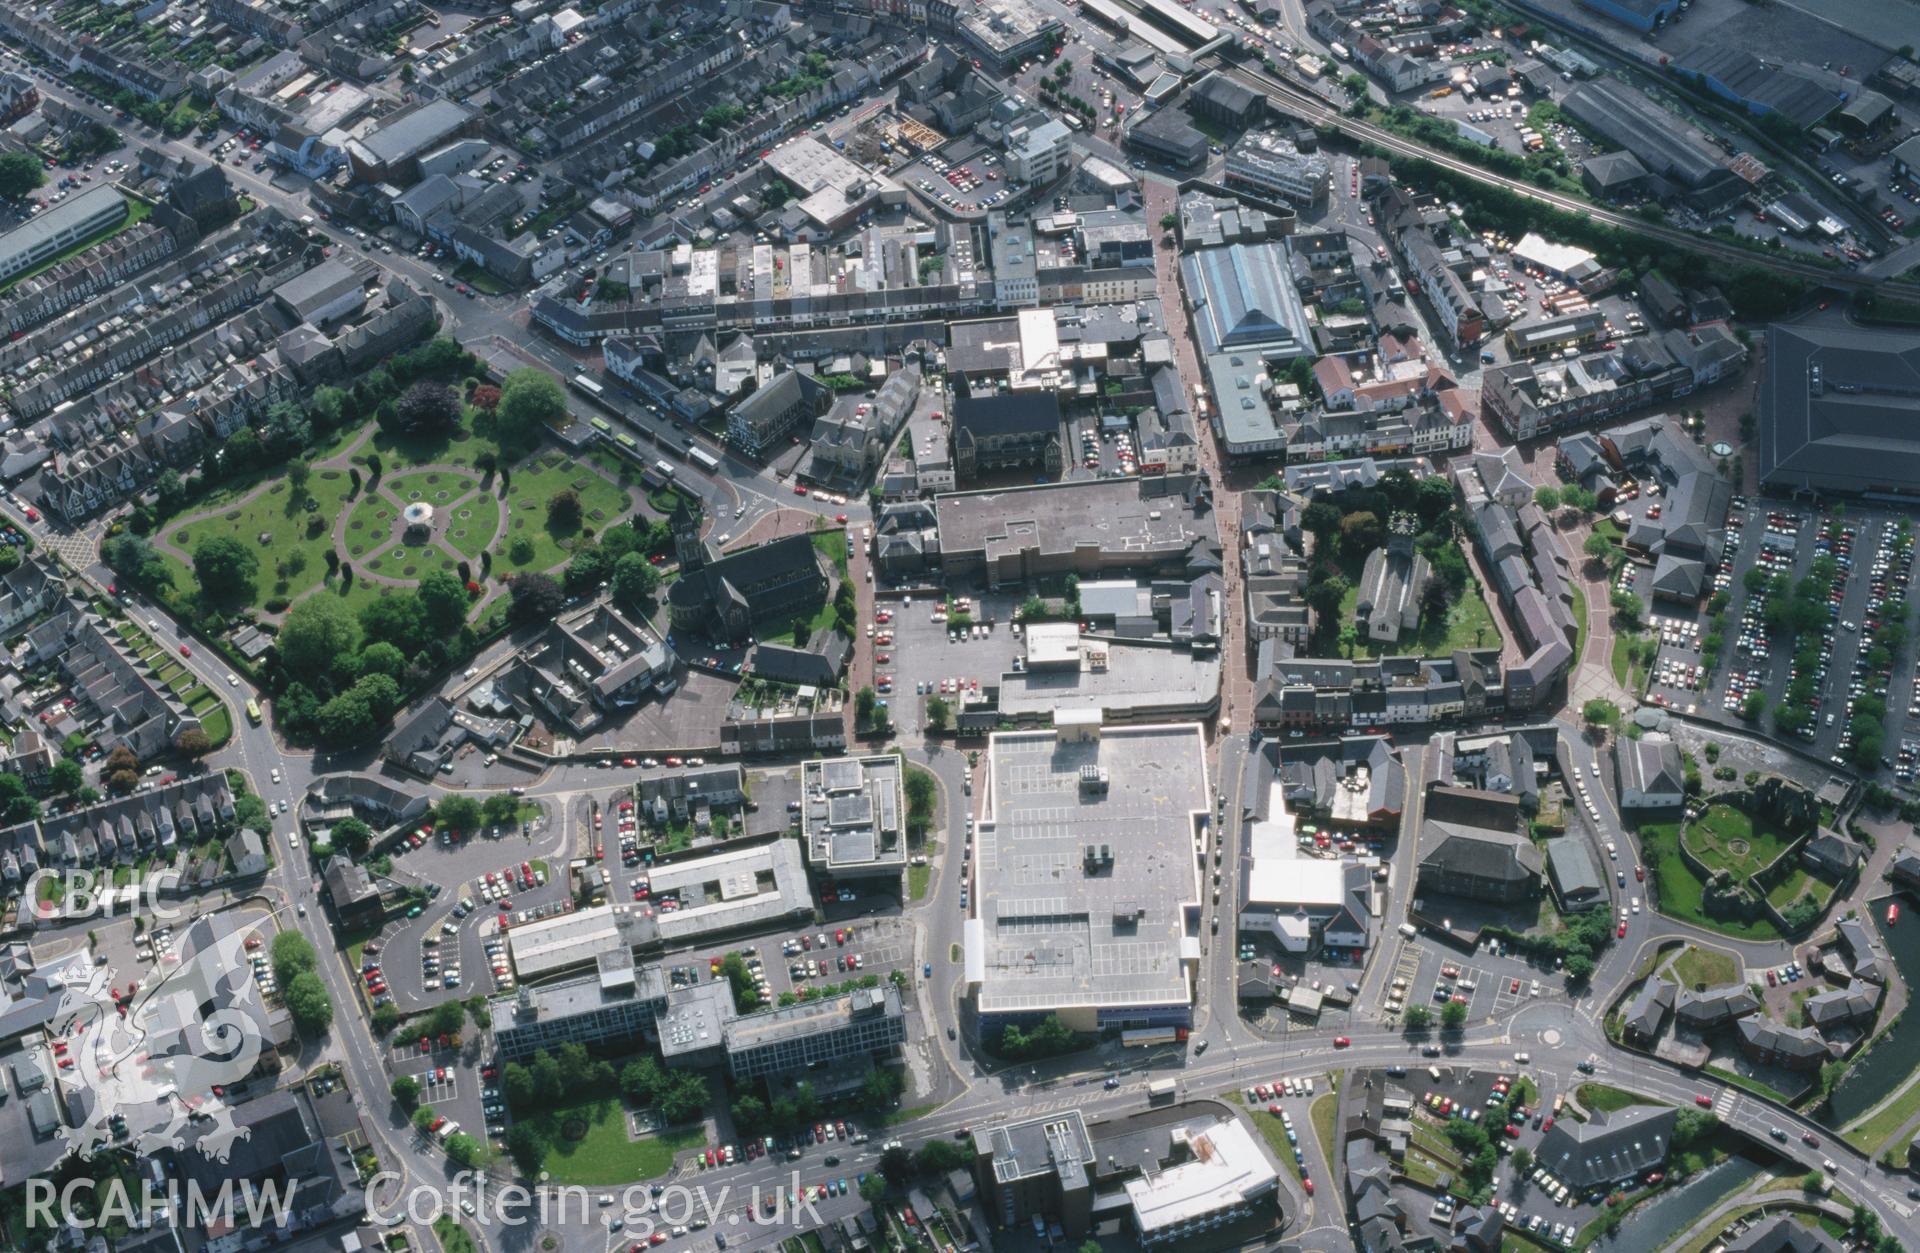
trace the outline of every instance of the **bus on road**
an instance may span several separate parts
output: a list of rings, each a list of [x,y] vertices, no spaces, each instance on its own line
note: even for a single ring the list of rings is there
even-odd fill
[[[602,404],[606,404],[607,400],[605,389],[597,382],[584,373],[572,377],[571,385],[575,390]]]
[[[263,720],[260,708],[256,699],[249,699],[246,703],[245,710],[247,718],[252,725],[259,726]]]
[[[719,458],[701,447],[696,445],[691,447],[688,456],[693,463],[710,474],[718,472],[721,464]]]
[[[1154,1104],[1172,1101],[1176,1095],[1177,1085],[1174,1079],[1161,1079],[1148,1084],[1148,1093],[1150,1104]]]
[[[666,479],[671,480],[676,476],[676,467],[666,460],[658,460],[654,467],[657,472]]]

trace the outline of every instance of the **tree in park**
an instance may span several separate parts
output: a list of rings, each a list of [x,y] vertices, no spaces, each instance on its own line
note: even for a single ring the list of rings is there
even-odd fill
[[[554,531],[571,532],[578,529],[583,519],[583,507],[578,493],[569,488],[563,488],[552,495],[547,501],[546,512],[549,528]]]
[[[931,731],[944,731],[947,727],[950,715],[950,703],[941,696],[929,697],[926,706],[927,725]]]
[[[1614,548],[1610,540],[1604,535],[1597,532],[1589,533],[1583,544],[1583,550],[1587,556],[1596,560],[1604,561],[1610,558],[1614,552]]]
[[[1620,713],[1618,707],[1611,702],[1603,699],[1594,699],[1584,703],[1582,710],[1583,719],[1590,725],[1603,726],[1611,726],[1617,723]]]
[[[856,693],[856,720],[863,724],[871,722],[877,706],[877,693],[869,686],[862,686]]]
[[[878,1209],[883,1203],[887,1194],[887,1180],[883,1174],[875,1172],[861,1179],[858,1188],[860,1196],[871,1207]]]
[[[45,169],[42,162],[31,153],[22,151],[0,155],[0,199],[19,201],[44,184],[46,179]]]
[[[146,538],[127,532],[107,540],[101,550],[107,565],[125,580],[146,588],[164,587],[171,580],[165,562]]]
[[[307,496],[307,490],[312,472],[311,463],[303,458],[296,458],[287,463],[286,472],[294,501],[304,501]]]
[[[1324,622],[1329,622],[1335,617],[1350,585],[1343,575],[1334,574],[1324,579],[1309,585],[1306,594],[1307,601]]]
[[[1431,1025],[1431,1012],[1426,1005],[1415,1004],[1408,1008],[1404,1020],[1404,1027],[1409,1031],[1423,1031]]]
[[[1534,496],[1535,503],[1541,510],[1550,513],[1559,507],[1562,501],[1562,494],[1559,488],[1549,485],[1545,485],[1536,489]]]
[[[504,1069],[502,1075],[503,1088],[509,1104],[517,1112],[524,1112],[532,1108],[536,1097],[532,1075],[527,1066],[517,1063],[509,1063]]]
[[[1379,547],[1383,540],[1384,532],[1378,515],[1373,512],[1364,510],[1346,515],[1340,523],[1343,552],[1352,555],[1364,555]]]
[[[1465,1025],[1468,1013],[1467,1006],[1459,1001],[1449,1000],[1442,1010],[1442,1025],[1449,1030],[1458,1030]]]
[[[432,571],[423,577],[415,593],[424,614],[425,625],[433,639],[449,639],[459,632],[466,619],[471,600],[461,579],[451,572],[443,569]]]
[[[551,622],[558,614],[564,603],[564,593],[558,582],[547,575],[535,573],[523,573],[511,576],[507,581],[511,597],[510,612],[514,621],[522,624]]]
[[[531,1178],[537,1177],[543,1167],[548,1150],[547,1142],[534,1125],[526,1122],[517,1122],[509,1128],[506,1140],[506,1152],[524,1177]]]
[[[481,410],[490,414],[496,410],[501,400],[501,389],[490,384],[482,384],[475,387],[471,393],[469,399],[474,408]]]
[[[404,592],[380,597],[367,603],[360,612],[360,624],[368,641],[382,641],[393,644],[402,654],[410,658],[418,655],[434,637],[427,624],[424,607],[416,595]]]
[[[240,601],[251,599],[259,566],[258,558],[248,546],[238,539],[227,536],[213,536],[198,542],[192,553],[195,576],[203,593],[215,601],[231,600]]]
[[[376,674],[398,679],[405,674],[409,661],[394,644],[379,640],[362,648],[354,660],[354,669],[362,676]]]
[[[343,599],[337,596],[321,595],[306,597],[297,602],[289,612],[276,641],[281,665],[293,677],[310,681],[328,676],[358,651],[362,637],[361,626]]]
[[[182,755],[192,759],[203,757],[212,749],[212,741],[203,730],[195,727],[184,731],[175,739],[175,747]]]
[[[564,391],[556,378],[546,371],[533,367],[524,367],[507,374],[495,416],[495,436],[503,452],[513,454],[526,451],[538,445],[549,426],[563,419],[567,412]]]
[[[441,383],[423,379],[412,383],[398,400],[395,407],[396,418],[404,430],[422,433],[448,432],[457,428],[461,417],[460,402],[453,390]]]

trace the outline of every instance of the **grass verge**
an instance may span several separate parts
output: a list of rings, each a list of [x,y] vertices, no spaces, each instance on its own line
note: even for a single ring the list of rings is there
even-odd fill
[[[607,1186],[659,1177],[669,1169],[676,1153],[705,1143],[699,1127],[674,1130],[633,1140],[627,1136],[623,1103],[617,1098],[597,1098],[558,1106],[529,1120],[551,1145],[544,1166],[554,1182],[590,1186]]]

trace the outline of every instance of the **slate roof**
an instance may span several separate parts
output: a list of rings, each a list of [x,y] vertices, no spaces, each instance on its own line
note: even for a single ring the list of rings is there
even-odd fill
[[[1762,1222],[1725,1246],[1727,1253],[1839,1253],[1840,1247],[1817,1227],[1804,1225],[1788,1215],[1782,1215],[1769,1222]]]
[[[1872,484],[1904,492],[1920,492],[1920,335],[1848,325],[1775,325],[1768,329],[1767,364],[1759,402],[1760,480],[1765,483],[1851,490]]]
[[[1684,765],[1677,745],[1670,740],[1624,739],[1616,747],[1623,790],[1631,789],[1645,793],[1682,793],[1684,789]]]
[[[1746,984],[1729,984],[1702,990],[1682,989],[1676,999],[1675,1012],[1678,1017],[1693,1026],[1705,1028],[1719,1025],[1727,1021],[1759,1012],[1760,1004]]]
[[[1878,1007],[1881,990],[1879,985],[1861,979],[1842,989],[1833,989],[1808,998],[1804,1003],[1804,1009],[1809,1020],[1824,1032],[1860,1019],[1870,1019]]]
[[[1806,1060],[1830,1055],[1829,1046],[1820,1034],[1812,1028],[1791,1028],[1759,1014],[1741,1018],[1735,1026],[1744,1047],[1753,1051],[1770,1053],[1779,1058]]]
[[[1623,1025],[1627,1030],[1644,1039],[1650,1040],[1658,1036],[1673,1008],[1677,989],[1676,984],[1666,979],[1648,978],[1626,1008]]]
[[[1613,1111],[1595,1112],[1585,1124],[1572,1119],[1560,1119],[1543,1136],[1535,1159],[1553,1174],[1578,1190],[1623,1180],[1656,1168],[1664,1162],[1678,1110],[1668,1106],[1636,1105]]]
[[[954,400],[950,420],[955,432],[967,431],[977,439],[1011,435],[1050,434],[1059,431],[1060,415],[1056,394],[1049,390],[1026,390],[1007,394],[959,397]]]
[[[1428,821],[1426,847],[1419,860],[1422,868],[1432,867],[1491,881],[1512,881],[1538,877],[1543,872],[1540,851],[1528,840],[1516,834],[1446,821]]]

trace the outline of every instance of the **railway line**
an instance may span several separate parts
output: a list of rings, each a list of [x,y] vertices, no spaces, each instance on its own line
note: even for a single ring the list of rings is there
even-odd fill
[[[1317,98],[1273,76],[1249,68],[1215,53],[1213,67],[1230,79],[1264,94],[1278,110],[1400,156],[1420,159],[1453,173],[1647,238],[1731,264],[1749,266],[1847,292],[1868,291],[1890,299],[1920,301],[1920,283],[1875,279],[1863,273],[1843,271],[1785,257],[1769,256],[1698,233],[1683,230],[1614,211],[1492,171],[1445,152],[1436,151],[1373,124],[1346,116]]]

